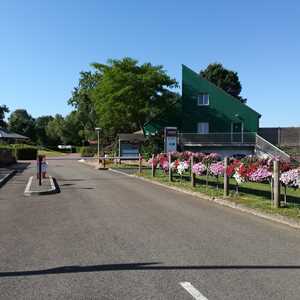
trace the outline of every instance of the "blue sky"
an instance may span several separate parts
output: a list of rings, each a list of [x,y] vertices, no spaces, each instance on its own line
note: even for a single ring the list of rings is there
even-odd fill
[[[213,0],[209,1],[195,0],[186,1],[156,0],[102,0],[1,0],[0,8],[0,104],[7,104],[10,109],[25,108],[35,117],[42,115],[59,113],[66,115],[71,109],[67,102],[73,88],[77,84],[80,71],[89,69],[90,62],[105,62],[109,58],[133,57],[142,62],[150,62],[163,65],[170,75],[181,82],[181,63],[185,64],[196,71],[204,68],[211,62],[221,62],[226,67],[238,72],[243,87],[242,96],[248,98],[248,105],[262,114],[261,126],[300,126],[300,1],[255,0],[251,1],[229,0]]]

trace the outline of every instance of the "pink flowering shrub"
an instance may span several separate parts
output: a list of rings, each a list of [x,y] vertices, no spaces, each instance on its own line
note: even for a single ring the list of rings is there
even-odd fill
[[[192,169],[192,173],[193,173],[199,176],[203,174],[206,170],[206,166],[202,163],[200,162],[198,163],[193,165]]]
[[[258,167],[254,172],[249,174],[248,178],[250,181],[257,182],[263,182],[271,178],[272,174],[268,169],[268,167],[266,166],[261,166],[263,167]]]
[[[224,166],[223,162],[218,162],[216,163],[212,163],[209,168],[210,173],[214,176],[220,176],[224,174]]]
[[[298,187],[299,187],[300,183],[300,173],[298,169],[293,169],[288,171],[287,171],[281,174],[280,179],[280,180],[285,186]]]

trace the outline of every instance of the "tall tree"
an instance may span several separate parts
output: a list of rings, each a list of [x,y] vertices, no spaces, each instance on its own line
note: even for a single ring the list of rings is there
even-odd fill
[[[79,121],[78,116],[78,112],[74,111],[65,117],[63,125],[61,129],[62,129],[62,141],[64,144],[73,145],[81,145],[82,141],[82,132],[81,134],[82,127]]]
[[[9,108],[5,105],[0,105],[0,128],[3,127],[1,128],[6,128],[7,126],[7,124],[4,119],[5,119],[5,113],[9,113]]]
[[[61,115],[57,114],[56,114],[54,118],[48,122],[48,124],[46,128],[46,133],[47,137],[48,145],[55,146],[56,146],[63,143],[62,139],[63,133],[64,123],[64,119]]]
[[[78,86],[73,89],[71,98],[69,99],[68,104],[72,105],[75,108],[77,116],[77,120],[81,129],[80,134],[81,138],[85,140],[95,137],[95,127],[97,127],[97,119],[94,102],[92,100],[91,94],[95,87],[100,83],[102,75],[98,71],[92,72],[81,72]]]
[[[38,117],[35,121],[35,125],[36,139],[37,144],[47,146],[45,145],[49,145],[48,137],[47,134],[46,129],[49,123],[49,122],[53,120],[53,117],[51,116],[40,116],[42,117]]]
[[[95,88],[92,94],[92,97],[95,104],[100,126],[109,133],[114,134],[121,132],[131,132],[141,128],[146,121],[156,115],[166,107],[166,105],[174,100],[175,94],[169,90],[178,85],[175,79],[170,78],[164,70],[162,66],[155,66],[150,63],[138,64],[138,61],[128,57],[120,60],[109,60],[107,65],[95,63],[92,66],[103,76],[100,82]]]
[[[200,75],[213,83],[234,97],[238,99],[242,102],[246,102],[247,99],[242,98],[240,95],[242,88],[239,78],[238,73],[228,69],[224,68],[222,64],[218,63],[212,63],[214,64],[209,64],[205,70],[200,71]]]
[[[11,114],[8,120],[8,124],[9,130],[26,136],[33,140],[35,140],[36,134],[35,136],[35,131],[34,118],[24,109],[18,109],[11,113]]]

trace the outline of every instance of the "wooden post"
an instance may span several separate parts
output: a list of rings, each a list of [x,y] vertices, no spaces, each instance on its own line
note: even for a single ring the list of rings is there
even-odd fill
[[[229,195],[229,179],[227,173],[227,169],[229,160],[228,157],[225,157],[224,160],[224,197],[228,197]]]
[[[168,153],[168,157],[169,171],[169,180],[171,183],[172,179],[172,170],[171,165],[172,161],[171,157],[171,153]]]
[[[286,208],[287,204],[287,187],[288,186],[284,185],[284,205]]]
[[[194,175],[192,168],[193,170],[194,160],[194,156],[191,156],[190,169],[191,167],[191,183],[192,187],[195,187],[195,173]]]
[[[142,172],[142,158],[140,153],[139,155],[139,174],[143,173]]]
[[[273,184],[273,188],[274,202],[273,203],[275,208],[280,208],[280,190],[279,173],[279,161],[275,160],[273,163],[273,177],[274,181]]]
[[[155,177],[155,167],[154,162],[155,156],[156,155],[152,154],[152,164],[151,165],[152,177]]]
[[[39,186],[43,185],[42,184],[42,159],[43,159],[42,155],[39,155],[38,158],[38,172]]]

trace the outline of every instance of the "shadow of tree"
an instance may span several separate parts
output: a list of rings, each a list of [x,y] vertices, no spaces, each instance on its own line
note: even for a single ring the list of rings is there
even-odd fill
[[[170,270],[300,270],[300,265],[180,265],[176,266],[172,265],[167,265],[165,266],[158,262],[145,262],[143,263],[133,263],[111,264],[96,265],[82,266],[65,266],[47,269],[36,270],[22,271],[18,271],[0,272],[0,278],[7,277],[34,276],[41,275],[58,274],[79,273],[96,272],[119,271],[143,271],[147,270],[151,271]]]

